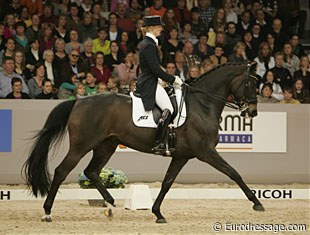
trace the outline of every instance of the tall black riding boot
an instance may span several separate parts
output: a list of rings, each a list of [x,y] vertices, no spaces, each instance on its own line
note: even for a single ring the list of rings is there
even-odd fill
[[[170,110],[166,109],[164,109],[161,117],[158,124],[157,129],[156,136],[155,147],[151,150],[157,155],[165,155],[166,150],[165,145],[165,139],[167,131],[168,126],[171,120],[171,114]]]

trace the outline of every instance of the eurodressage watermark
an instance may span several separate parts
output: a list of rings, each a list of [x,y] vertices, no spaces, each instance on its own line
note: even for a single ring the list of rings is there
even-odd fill
[[[242,223],[237,223],[227,222],[223,223],[219,222],[215,222],[212,227],[213,231],[218,232],[271,232],[275,233],[284,232],[302,232],[307,231],[307,225],[305,224],[287,224],[289,225],[281,224],[272,224],[274,223],[267,224],[269,223],[263,224],[257,224],[249,222],[241,224]]]

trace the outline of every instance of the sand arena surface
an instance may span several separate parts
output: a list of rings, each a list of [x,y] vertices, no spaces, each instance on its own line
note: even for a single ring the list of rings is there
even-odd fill
[[[43,208],[43,200],[33,201],[4,201],[0,202],[0,234],[117,234],[255,234],[310,234],[310,200],[261,200],[266,210],[265,212],[257,212],[252,209],[252,202],[244,200],[164,200],[161,210],[167,220],[168,224],[155,224],[155,217],[150,210],[144,210],[132,211],[123,209],[124,200],[116,200],[116,206],[113,210],[114,217],[111,221],[106,218],[103,213],[104,208],[96,207],[89,207],[87,200],[58,200],[56,198],[52,212],[53,223],[41,222],[41,218],[44,213]],[[273,231],[265,232],[254,231],[250,232],[230,231],[222,231],[215,233],[212,228],[217,221],[223,225],[228,224],[283,224],[286,226],[290,224],[307,224],[307,231],[299,232],[284,232],[274,233]],[[252,188],[309,188],[309,185],[248,185]],[[177,184],[173,187],[199,187],[214,188],[223,187],[227,188],[236,187],[235,185],[221,184],[217,184],[181,185]],[[77,184],[62,186],[68,188],[77,188]],[[150,187],[158,187],[160,183],[152,183]],[[6,185],[0,185],[0,188],[8,189],[10,187]],[[13,186],[12,188],[22,188],[25,186]]]

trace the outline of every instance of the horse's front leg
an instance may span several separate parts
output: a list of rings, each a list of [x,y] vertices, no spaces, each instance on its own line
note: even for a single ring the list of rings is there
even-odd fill
[[[245,194],[249,200],[253,202],[254,203],[253,208],[254,210],[259,211],[264,211],[264,207],[263,206],[252,191],[249,188],[245,183],[239,173],[224,160],[215,149],[204,149],[197,157],[198,159],[209,164],[232,179],[232,180],[236,182]]]
[[[157,218],[156,223],[165,223],[167,222],[165,218],[163,216],[160,211],[160,207],[164,198],[166,194],[169,190],[175,179],[180,171],[183,167],[188,161],[188,159],[172,159],[172,160],[167,171],[164,179],[162,183],[161,189],[158,196],[157,197],[152,208],[152,212],[156,215]]]

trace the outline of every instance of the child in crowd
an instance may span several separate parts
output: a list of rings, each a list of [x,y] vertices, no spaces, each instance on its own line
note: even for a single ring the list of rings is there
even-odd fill
[[[98,86],[94,83],[96,83],[96,75],[90,72],[89,71],[86,75],[85,84],[86,95],[88,96],[93,95],[97,93]]]
[[[101,82],[97,84],[97,93],[102,93],[107,91],[107,85],[103,82]]]
[[[74,95],[69,97],[69,100],[72,100],[81,98],[86,97],[85,85],[82,83],[76,83],[75,86],[76,87],[74,91]]]
[[[283,88],[283,93],[284,99],[279,102],[282,104],[299,104],[301,103],[297,100],[293,98],[293,89],[290,87],[287,87]]]
[[[49,79],[44,79],[42,83],[42,93],[38,94],[35,98],[36,99],[58,99],[58,98],[57,94],[53,93],[53,85],[51,80]]]
[[[110,77],[107,84],[108,91],[118,93],[120,84],[119,78],[117,77]]]
[[[310,99],[309,90],[304,89],[304,86],[302,78],[298,78],[295,82],[294,84],[293,91],[293,98],[297,100],[301,103],[310,103]]]

